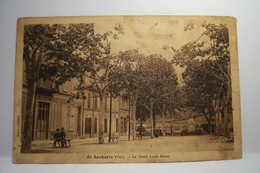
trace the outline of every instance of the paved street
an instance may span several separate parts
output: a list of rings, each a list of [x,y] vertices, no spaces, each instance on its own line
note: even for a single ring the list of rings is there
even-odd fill
[[[162,152],[174,151],[178,152],[183,151],[208,151],[229,150],[233,150],[233,142],[214,142],[221,137],[208,135],[201,136],[169,136],[151,139],[150,137],[143,137],[143,140],[128,141],[126,136],[121,137],[119,143],[115,142],[116,143],[108,143],[108,138],[105,138],[105,144],[98,144],[97,138],[76,139],[71,140],[71,147],[65,148],[52,148],[52,140],[44,141],[34,141],[32,149],[36,153],[104,153],[111,154],[115,153],[140,152],[153,152],[154,149],[158,150],[158,149]]]

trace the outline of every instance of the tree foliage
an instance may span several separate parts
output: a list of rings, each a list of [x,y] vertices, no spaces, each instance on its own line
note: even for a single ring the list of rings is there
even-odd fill
[[[63,25],[47,25],[49,24],[43,25],[37,24],[35,25],[26,25],[24,28],[24,39],[23,58],[25,66],[25,77],[27,81],[27,86],[28,90],[27,93],[26,106],[25,123],[23,131],[22,141],[21,152],[27,153],[31,151],[32,132],[33,120],[33,115],[35,102],[35,98],[37,82],[43,75],[50,76],[48,71],[48,73],[43,72],[49,60],[54,61],[50,59],[53,57],[63,57],[67,56],[68,52],[66,50],[62,51],[62,38],[66,29]]]
[[[76,89],[80,92],[74,97],[79,98],[85,98],[83,93],[85,89],[84,87],[85,80],[84,75],[89,74],[91,76],[96,75],[100,71],[99,69],[104,66],[105,59],[110,52],[110,44],[106,42],[109,35],[113,34],[114,38],[116,36],[113,32],[109,32],[102,34],[96,34],[94,30],[94,24],[73,24],[63,25],[55,24],[51,25],[37,24],[35,25],[26,25],[24,29],[24,47],[23,56],[25,64],[25,76],[27,80],[27,84],[28,88],[27,97],[25,121],[24,132],[22,142],[21,152],[30,152],[31,148],[32,134],[33,116],[37,83],[39,79],[49,80],[51,79],[55,81],[56,85],[60,85],[72,78],[76,78],[79,80],[79,84]],[[121,26],[114,28],[119,32],[123,32]]]
[[[205,23],[201,26],[204,30],[201,35],[195,40],[189,42],[176,51],[174,56],[171,62],[182,67],[188,67],[183,75],[185,83],[185,87],[188,98],[187,104],[192,107],[197,111],[205,114],[205,108],[207,108],[207,112],[208,116],[205,116],[208,121],[211,121],[211,117],[208,115],[212,114],[218,116],[222,113],[218,110],[223,109],[224,121],[226,127],[225,134],[227,134],[228,115],[228,107],[230,107],[231,84],[230,71],[230,59],[229,42],[228,29],[225,25],[221,24],[207,24]],[[188,32],[192,32],[193,28],[185,30]],[[221,103],[215,106],[216,100]]]
[[[177,85],[178,85],[177,79],[175,71],[173,67],[167,60],[163,58],[159,55],[151,55],[145,59],[144,63],[140,64],[139,68],[141,76],[142,76],[142,85],[139,86],[139,99],[146,108],[150,113],[151,127],[151,135],[153,138],[153,133],[155,122],[155,111],[154,113],[156,103],[160,103],[166,105],[167,102],[167,108],[171,108],[169,107],[172,106]]]
[[[125,95],[129,100],[130,98],[131,112],[134,125],[137,119],[141,121],[145,120],[147,115],[145,112],[149,112],[149,116],[152,121],[154,120],[154,111],[158,109],[154,105],[159,102],[163,103],[167,103],[168,109],[171,103],[173,103],[175,91],[178,84],[177,79],[174,68],[168,61],[159,55],[152,55],[146,56],[140,53],[136,50],[130,50],[119,53],[118,58],[122,60],[120,65],[116,67],[115,73],[117,77],[112,87],[119,87],[121,91],[121,94]],[[133,131],[135,134],[135,127]],[[136,111],[138,113],[136,116]]]

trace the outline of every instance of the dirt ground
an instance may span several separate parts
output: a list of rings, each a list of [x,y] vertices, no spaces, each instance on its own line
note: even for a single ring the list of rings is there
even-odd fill
[[[127,153],[131,152],[138,153],[136,152],[148,153],[152,153],[154,150],[162,152],[169,152],[169,151],[173,152],[200,151],[213,151],[234,150],[234,142],[222,142],[218,140],[222,137],[217,136],[205,135],[200,136],[168,136],[156,138],[151,139],[150,137],[145,137],[141,140],[134,140],[128,141],[126,137],[121,137],[119,142],[108,143],[106,138],[104,144],[98,144],[96,138],[80,139],[75,139],[71,141],[71,147],[63,148],[52,148],[52,141],[38,141],[33,143],[32,149],[34,153],[105,153],[109,154],[120,153]]]

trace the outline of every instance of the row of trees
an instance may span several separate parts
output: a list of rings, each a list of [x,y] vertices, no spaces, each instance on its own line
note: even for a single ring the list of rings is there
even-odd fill
[[[144,55],[135,50],[130,50],[113,54],[110,53],[111,47],[110,39],[119,39],[119,36],[125,34],[121,25],[116,25],[113,30],[102,34],[94,32],[94,24],[42,25],[38,25],[26,25],[24,29],[24,50],[23,54],[25,67],[25,73],[28,88],[27,97],[24,131],[22,141],[21,153],[31,152],[32,130],[34,106],[37,82],[39,79],[50,80],[54,80],[57,86],[73,78],[77,78],[78,84],[74,89],[78,92],[70,99],[88,99],[85,94],[88,91],[94,91],[99,95],[100,103],[100,119],[104,117],[104,98],[107,95],[114,97],[121,95],[129,99],[133,127],[132,131],[135,131],[137,105],[140,104],[145,107],[149,115],[151,122],[151,136],[153,136],[155,117],[154,109],[164,117],[172,114],[177,106],[182,106],[192,108],[192,110],[205,115],[210,128],[213,118],[217,119],[223,116],[225,124],[225,134],[228,134],[228,118],[231,113],[231,90],[230,61],[228,31],[227,27],[223,25],[207,24],[202,25],[203,31],[197,40],[188,43],[184,45],[178,50],[174,50],[172,60],[167,60],[158,54],[148,55]],[[186,69],[183,75],[183,84],[186,98],[184,103],[182,99],[178,98],[178,82],[174,66],[180,66]],[[193,27],[185,27],[186,32],[192,32]],[[216,124],[216,129],[220,134],[220,124]],[[100,130],[102,130],[102,121],[99,121]]]
[[[103,85],[106,83],[106,75],[110,72],[108,71],[102,72],[104,76],[99,76],[100,69],[105,67],[110,59],[110,44],[107,39],[111,37],[118,40],[118,35],[123,33],[122,27],[118,25],[114,27],[114,32],[110,31],[102,34],[96,34],[94,30],[94,24],[76,24],[62,25],[56,24],[52,25],[46,24],[37,24],[35,25],[26,25],[24,28],[24,46],[23,55],[25,67],[25,76],[27,80],[27,85],[28,89],[26,103],[26,109],[24,131],[22,141],[21,152],[27,153],[31,151],[33,116],[34,111],[36,88],[38,79],[50,80],[54,80],[57,86],[62,84],[72,78],[77,78],[80,84],[75,88],[78,92],[75,98],[80,99],[78,98],[87,99],[83,92],[87,89],[92,89],[98,92],[102,100],[106,86]],[[85,86],[85,78],[87,77],[94,81],[91,86]],[[99,77],[103,79],[100,81]]]
[[[136,111],[137,99],[150,111],[150,117],[154,117],[153,108],[156,103],[163,103],[164,109],[173,102],[172,96],[177,85],[177,79],[175,71],[170,63],[160,55],[152,55],[146,56],[141,54],[136,50],[131,50],[114,54],[110,54],[111,44],[110,39],[118,39],[118,35],[123,34],[123,29],[121,25],[115,25],[114,30],[101,34],[94,32],[94,24],[47,25],[49,24],[42,25],[26,25],[24,29],[24,51],[23,55],[25,64],[25,74],[28,89],[26,103],[26,109],[24,130],[22,141],[21,152],[26,153],[31,152],[32,130],[37,83],[39,79],[50,80],[55,81],[56,86],[60,85],[69,80],[76,78],[78,82],[74,89],[78,92],[70,99],[87,99],[85,93],[88,91],[94,91],[99,95],[100,103],[100,119],[104,117],[104,97],[109,94],[114,97],[121,95],[127,97],[130,101],[131,113],[133,121],[133,131],[135,131]],[[102,130],[102,121],[99,121],[99,130]],[[152,133],[153,131],[153,122],[152,123]]]
[[[232,116],[231,84],[231,76],[230,57],[229,40],[228,29],[225,25],[207,24],[202,24],[201,28],[205,29],[197,39],[186,44],[176,51],[172,61],[175,64],[187,68],[183,74],[184,84],[184,89],[187,97],[186,102],[186,107],[192,108],[192,110],[205,115],[205,117],[208,122],[209,131],[212,132],[212,123],[214,124],[216,134],[229,136],[229,132],[233,127],[228,127],[228,123]],[[192,32],[193,27],[185,27],[186,32]],[[215,121],[213,123],[212,121],[214,116]]]
[[[133,132],[135,132],[136,117],[136,113],[137,105],[140,104],[149,112],[149,117],[151,121],[151,136],[154,136],[155,115],[154,110],[159,107],[159,108],[163,107],[163,110],[161,112],[164,116],[168,110],[172,110],[175,105],[175,100],[176,90],[178,83],[176,73],[171,63],[160,55],[156,54],[151,55],[147,56],[139,54],[137,50],[131,50],[129,51],[119,53],[119,59],[123,60],[124,64],[123,62],[118,68],[116,72],[118,77],[114,84],[114,88],[120,86],[122,91],[129,98],[130,104],[130,108],[133,121]],[[139,118],[143,119],[143,115],[139,115]],[[135,137],[135,133],[133,133],[134,139]]]

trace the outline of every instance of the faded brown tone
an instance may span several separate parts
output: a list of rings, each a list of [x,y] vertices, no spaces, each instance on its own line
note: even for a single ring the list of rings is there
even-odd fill
[[[231,17],[174,16],[107,16],[105,17],[62,17],[28,18],[18,19],[17,26],[16,65],[15,90],[13,162],[18,163],[108,163],[163,162],[238,159],[242,157],[242,147],[239,80],[238,71],[238,57],[237,42],[236,19]],[[225,25],[228,31],[229,42],[228,47],[230,55],[230,65],[227,71],[230,76],[230,93],[232,112],[223,114],[229,114],[229,119],[223,115],[223,124],[232,128],[232,137],[222,126],[217,124],[212,120],[207,124],[214,124],[215,131],[202,128],[206,121],[202,115],[188,106],[183,103],[179,103],[164,113],[160,108],[164,108],[165,104],[157,100],[161,99],[158,95],[152,96],[154,105],[147,109],[147,119],[141,121],[149,134],[141,140],[137,139],[135,131],[138,125],[135,112],[142,114],[138,108],[137,97],[142,100],[142,92],[136,95],[132,93],[128,95],[135,98],[133,103],[130,98],[128,109],[128,103],[123,101],[125,96],[123,94],[113,99],[113,116],[112,123],[109,123],[109,111],[108,103],[101,99],[97,101],[99,109],[94,109],[95,100],[93,99],[93,110],[85,98],[77,100],[72,103],[66,103],[69,94],[64,92],[67,85],[71,82],[71,86],[76,86],[78,82],[68,80],[59,87],[59,95],[55,93],[49,97],[45,97],[46,93],[36,93],[36,105],[48,105],[43,109],[34,108],[34,118],[30,120],[37,126],[37,116],[41,121],[45,110],[49,111],[46,115],[48,124],[45,129],[44,137],[37,137],[36,133],[43,134],[34,127],[29,128],[33,134],[29,153],[21,153],[22,136],[24,125],[23,110],[25,106],[22,99],[27,90],[24,86],[24,46],[24,29],[26,25],[43,24],[59,24],[66,27],[70,24],[78,24],[81,23],[93,23],[96,34],[103,34],[112,30],[117,23],[122,25],[124,34],[118,35],[119,39],[113,39],[109,40],[111,46],[109,55],[118,57],[123,52],[130,50],[138,50],[138,56],[160,55],[168,62],[173,62],[177,50],[181,50],[182,46],[199,38],[203,31],[202,24]],[[51,148],[52,143],[50,134],[51,128],[61,127],[65,126],[72,137],[71,147],[65,148]],[[196,124],[206,133],[200,136],[192,135],[183,135],[183,128],[188,126],[188,118],[192,115],[196,118]],[[176,64],[172,63],[178,83],[177,88],[185,84],[183,74],[187,67],[182,68],[181,60]],[[112,125],[112,132],[120,132],[120,143],[106,143],[112,135],[107,126]],[[164,133],[158,138],[154,138],[155,127],[163,128]],[[106,131],[104,144],[99,144],[98,132]],[[145,100],[141,107],[149,107],[150,102]],[[92,98],[96,91],[90,90],[88,98]],[[70,116],[69,120],[64,118],[63,111]],[[210,42],[207,38],[203,38],[206,44]],[[135,117],[130,120],[128,114],[128,110],[130,115]],[[109,96],[100,94],[100,98]],[[191,27],[185,32],[184,27]],[[223,111],[228,111],[227,105]],[[113,92],[107,89],[106,93]],[[169,111],[173,109],[174,115]],[[74,91],[70,92],[73,97]],[[105,81],[102,85],[109,83]],[[97,120],[97,125],[93,122]],[[91,81],[84,78],[87,82]],[[78,110],[79,115],[75,114]],[[155,107],[157,103],[159,108]],[[114,109],[118,109],[117,113]],[[154,116],[158,118],[150,118]]]

